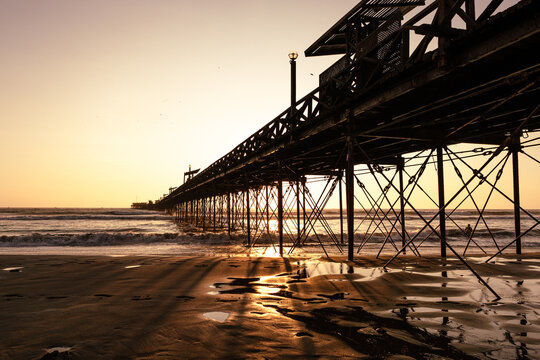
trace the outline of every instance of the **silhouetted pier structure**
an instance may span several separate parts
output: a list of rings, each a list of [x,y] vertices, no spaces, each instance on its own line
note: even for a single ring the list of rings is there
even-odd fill
[[[179,220],[189,222],[207,231],[244,232],[251,247],[262,237],[274,233],[281,254],[302,245],[309,237],[317,239],[322,246],[346,246],[349,260],[377,233],[385,235],[380,247],[394,248],[396,257],[407,250],[419,256],[421,244],[429,237],[439,238],[442,258],[450,251],[468,265],[461,257],[472,247],[485,252],[473,236],[478,227],[487,225],[483,212],[494,193],[513,203],[515,224],[513,241],[502,245],[492,236],[497,255],[510,248],[521,254],[521,239],[539,224],[540,220],[520,205],[519,158],[532,158],[526,150],[539,144],[534,135],[540,124],[539,103],[539,1],[524,0],[510,6],[506,0],[479,1],[471,0],[363,0],[305,51],[305,56],[342,55],[340,59],[320,75],[320,86],[297,101],[294,80],[295,60],[291,59],[292,75],[291,106],[221,158],[155,203],[152,207],[173,212]],[[334,192],[339,192],[341,219],[347,226],[336,234],[324,218],[323,209]],[[463,203],[473,204],[479,216],[471,234],[452,219],[452,213]],[[447,240],[447,225],[450,221],[469,238],[461,256]],[[414,206],[416,193],[425,193],[438,208],[436,213],[427,217]],[[436,167],[437,184],[436,195],[420,185],[427,167]],[[513,194],[508,195],[500,190],[499,182],[506,167],[512,167]],[[412,231],[407,228],[406,216],[415,216],[423,221],[425,227]],[[309,184],[313,181],[324,181],[326,186],[320,195],[311,194]],[[452,149],[454,144],[480,144],[469,152]],[[445,180],[451,175],[458,186],[450,192]],[[315,223],[326,230],[325,236],[316,233]],[[355,244],[360,227],[363,223],[362,239]],[[347,213],[343,215],[342,191]],[[478,196],[477,188],[489,188]],[[528,225],[523,227],[522,216],[527,217]],[[370,190],[366,184],[368,177],[372,185]]]

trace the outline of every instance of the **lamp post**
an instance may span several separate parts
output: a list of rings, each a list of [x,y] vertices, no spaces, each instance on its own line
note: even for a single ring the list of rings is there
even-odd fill
[[[296,60],[298,57],[298,53],[293,50],[288,55],[290,60],[291,68],[291,95],[290,118],[292,122],[294,114],[296,108]],[[297,243],[299,247],[301,243],[300,218],[300,183],[298,180],[296,183],[296,190],[297,222]]]
[[[290,52],[288,56],[290,60],[291,68],[291,107],[290,112],[291,110],[291,117],[293,114],[293,109],[295,105],[296,101],[296,60],[298,57],[298,53],[294,50]]]

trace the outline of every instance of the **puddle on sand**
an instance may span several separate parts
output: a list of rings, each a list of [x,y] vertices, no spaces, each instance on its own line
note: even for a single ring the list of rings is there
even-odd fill
[[[220,322],[224,322],[229,318],[230,314],[226,312],[206,312],[208,313],[203,313],[204,316],[210,319]]]
[[[4,268],[3,271],[16,272],[21,272],[23,268],[24,267],[7,267],[9,268]]]
[[[230,277],[227,279],[233,281],[226,283],[216,283],[210,286],[211,288],[220,289],[218,293],[223,294],[272,294],[277,293],[283,289],[287,289],[287,286],[283,284],[267,283],[263,280],[274,278],[274,276],[266,276],[268,277],[254,278],[242,278]],[[207,294],[214,294],[214,290]]]
[[[129,269],[141,267],[141,265],[128,265],[130,266],[125,266],[126,269]]]
[[[324,275],[349,275],[353,274],[358,277],[354,281],[361,281],[372,280],[382,275],[386,272],[391,272],[396,270],[390,269],[384,270],[380,267],[351,266],[345,263],[320,261],[311,261],[310,260],[303,262],[298,262],[297,265],[301,268],[297,272],[297,276],[300,278],[307,278]],[[348,279],[333,279],[330,281],[351,281]]]

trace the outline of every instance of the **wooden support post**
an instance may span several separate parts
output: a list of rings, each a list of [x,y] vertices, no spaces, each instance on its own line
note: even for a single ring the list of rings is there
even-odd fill
[[[343,171],[340,170],[339,179],[339,206],[340,226],[340,242],[343,246],[344,242],[343,219],[343,204],[342,199],[343,195],[342,194],[342,185]]]
[[[203,198],[202,201],[202,227],[203,231],[206,231],[206,217],[207,213],[206,208],[206,198]]]
[[[245,208],[244,195],[240,194],[239,193],[240,198],[241,214],[241,226],[242,230],[245,230]]]
[[[439,145],[436,150],[437,154],[437,165],[438,183],[439,205],[439,218],[440,224],[439,228],[441,240],[441,257],[446,257],[446,234],[445,211],[445,207],[444,178],[443,159],[443,155],[442,151],[444,146]]]
[[[306,179],[304,176],[302,180],[303,192],[303,206],[302,204],[303,212],[303,231],[305,235],[306,233],[306,237],[307,239],[306,226]]]
[[[283,200],[282,181],[280,178],[278,181],[278,214],[278,223],[279,245],[279,251],[281,258],[283,255]]]
[[[229,237],[231,234],[231,202],[230,193],[227,193],[227,216],[228,232]]]
[[[405,201],[404,188],[403,179],[404,161],[403,157],[400,156],[398,159],[399,184],[400,208],[400,220],[401,224],[402,242],[402,247],[405,247],[406,241],[406,237],[405,214]],[[402,253],[406,254],[406,249],[404,249]]]
[[[255,225],[256,233],[258,233],[259,229],[259,216],[258,212],[259,204],[258,200],[259,196],[259,191],[258,187],[255,191]]]
[[[351,136],[347,136],[347,156],[346,179],[346,196],[347,218],[348,256],[348,260],[350,261],[354,260],[354,157],[353,159],[354,153],[353,144]]]
[[[250,218],[250,192],[249,187],[246,191],[246,208],[247,228],[247,236],[248,246],[251,246],[251,237]]]
[[[213,230],[215,233],[216,229],[216,197],[214,196],[212,197],[213,211]]]
[[[268,236],[270,236],[269,225],[270,220],[269,211],[269,203],[270,199],[269,196],[268,185],[265,186],[266,190],[266,222],[267,232]]]
[[[198,226],[199,218],[199,199],[196,200],[196,205],[195,220],[195,224],[196,228]]]
[[[220,231],[223,227],[223,196],[221,195],[217,197],[218,205],[218,224],[219,222],[218,229],[220,229]]]
[[[231,205],[231,227],[232,231],[235,231],[236,229],[236,218],[237,214],[236,203],[236,193],[234,193],[232,194]]]
[[[296,199],[297,213],[297,244],[300,244],[301,230],[300,225],[301,227],[300,216],[300,181],[297,181],[296,184],[297,192],[296,190],[297,195]]]
[[[516,254],[520,255],[522,253],[521,242],[521,221],[520,217],[521,213],[520,206],[520,199],[519,176],[519,169],[518,156],[521,149],[520,140],[519,136],[515,136],[511,141],[510,150],[512,153],[513,177],[513,184],[514,206],[514,222],[515,228],[516,248]]]

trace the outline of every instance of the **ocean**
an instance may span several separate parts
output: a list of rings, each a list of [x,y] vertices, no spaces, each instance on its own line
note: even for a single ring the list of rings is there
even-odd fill
[[[275,232],[272,238],[268,238],[265,223],[260,223],[256,226],[252,225],[252,235],[256,246],[249,250],[244,245],[246,237],[238,233],[229,238],[226,232],[203,232],[192,227],[176,223],[173,216],[160,212],[132,209],[43,208],[0,208],[0,254],[108,255],[115,256],[138,255],[219,255],[230,254],[277,255]],[[479,217],[475,210],[456,210],[447,221],[447,241],[461,254],[469,243],[468,253],[493,253],[512,241],[514,237],[513,210],[489,210],[484,213],[484,219],[479,221],[473,236],[473,241],[469,241],[463,230],[469,223],[473,229]],[[354,242],[358,245],[365,243],[359,253],[366,254],[378,253],[382,246],[382,253],[393,254],[401,242],[398,233],[392,227],[396,217],[390,212],[382,223],[383,214],[373,216],[357,210],[355,221],[356,233]],[[295,253],[324,254],[319,239],[324,245],[324,250],[332,254],[340,254],[339,247],[332,245],[332,240],[321,222],[316,222],[310,232],[309,240],[302,247],[295,249]],[[420,233],[414,243],[418,246],[421,253],[437,253],[441,245],[438,239],[428,227]],[[340,221],[338,209],[323,211],[328,226],[340,241]],[[412,237],[425,226],[423,221],[409,209],[406,213],[407,230]],[[531,230],[522,240],[524,250],[540,247],[540,227]],[[297,231],[295,222],[289,219],[285,223],[285,244],[288,251]],[[522,233],[536,224],[536,220],[522,213]],[[421,214],[428,220],[436,214],[437,210],[422,210]],[[540,210],[529,210],[533,217],[540,218]],[[432,224],[438,230],[438,218]],[[392,229],[390,239],[385,235]],[[513,246],[506,251],[513,252]],[[275,223],[270,230],[275,230]]]

